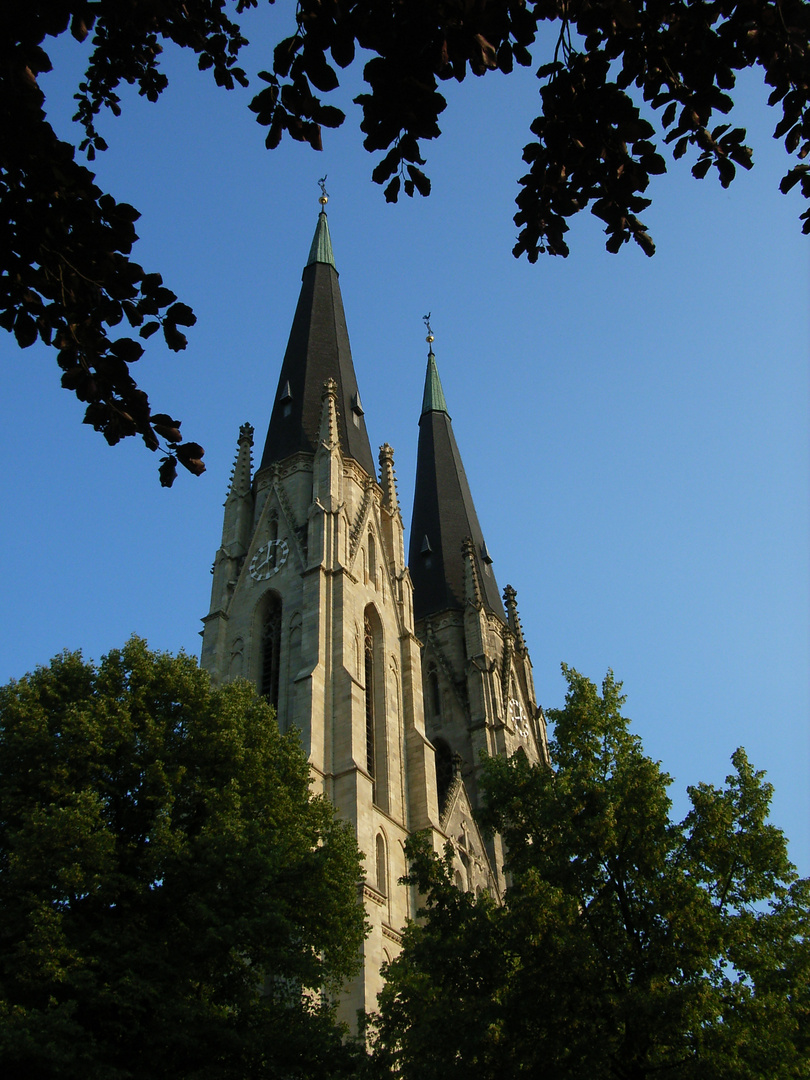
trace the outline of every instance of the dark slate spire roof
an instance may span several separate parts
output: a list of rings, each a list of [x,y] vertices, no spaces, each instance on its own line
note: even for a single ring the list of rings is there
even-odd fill
[[[435,356],[429,353],[419,436],[415,490],[408,563],[414,589],[414,615],[416,620],[450,609],[463,609],[465,602],[463,542],[468,538],[473,540],[476,567],[485,606],[505,620],[503,606],[452,427],[436,365]]]
[[[371,477],[376,475],[353,365],[345,317],[329,232],[326,213],[322,210],[319,217],[308,260],[302,276],[302,286],[280,374],[260,469],[300,451],[315,452],[322,404],[321,398],[324,381],[332,377],[337,383],[338,424],[341,448],[344,454],[355,459]]]

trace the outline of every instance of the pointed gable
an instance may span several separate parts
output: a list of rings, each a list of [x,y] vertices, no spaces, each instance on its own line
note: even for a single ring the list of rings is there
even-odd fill
[[[450,840],[453,848],[456,885],[463,891],[479,894],[485,890],[494,899],[500,902],[501,896],[497,881],[486,847],[476,820],[469,794],[459,773],[454,778],[447,795],[446,804],[441,815],[440,826]]]
[[[434,353],[429,354],[419,436],[414,504],[409,550],[409,568],[414,588],[414,616],[417,620],[448,609],[463,609],[466,597],[464,543],[469,538],[472,542],[474,561],[484,606],[504,620],[503,606],[455,437],[438,373]]]
[[[353,365],[345,317],[326,214],[322,209],[319,217],[308,260],[302,276],[302,286],[280,375],[261,463],[260,470],[301,451],[313,453],[317,444],[323,386],[328,379],[334,379],[337,389],[338,429],[341,448],[345,456],[353,458],[372,478],[376,475]]]

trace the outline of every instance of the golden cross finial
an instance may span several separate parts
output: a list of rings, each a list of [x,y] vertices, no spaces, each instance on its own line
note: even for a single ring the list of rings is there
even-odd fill
[[[430,344],[432,344],[434,340],[434,336],[430,324],[431,313],[429,311],[428,314],[423,317],[423,321],[428,332],[427,334],[426,341]]]
[[[327,177],[325,174],[324,177],[320,178],[318,182],[321,189],[321,195],[319,198],[319,202],[323,208],[328,201],[328,196],[326,190],[326,181]]]

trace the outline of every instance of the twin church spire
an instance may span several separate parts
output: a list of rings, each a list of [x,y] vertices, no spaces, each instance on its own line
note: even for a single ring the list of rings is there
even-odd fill
[[[355,460],[371,478],[376,474],[354,367],[323,196],[322,206],[302,279],[302,286],[282,367],[259,471],[300,452],[314,453],[318,440],[324,382],[331,377],[335,382],[339,442],[344,455]],[[483,603],[504,620],[504,609],[454,434],[429,334],[430,347],[420,421],[416,482],[408,563],[414,586],[414,613],[417,620],[431,613],[465,606],[465,540],[470,540]]]
[[[327,379],[334,379],[336,384],[339,436],[343,454],[355,460],[371,477],[376,474],[353,364],[345,316],[326,215],[323,208],[320,213],[308,260],[302,275],[302,286],[282,367],[261,462],[260,470],[300,452],[313,453],[317,444],[323,386]]]
[[[464,608],[469,590],[465,584],[466,564],[472,558],[482,601],[488,610],[503,618],[503,606],[491,566],[492,561],[485,542],[456,440],[438,372],[430,334],[431,347],[428,358],[419,434],[414,502],[408,561],[414,588],[414,613],[417,621],[435,612]]]

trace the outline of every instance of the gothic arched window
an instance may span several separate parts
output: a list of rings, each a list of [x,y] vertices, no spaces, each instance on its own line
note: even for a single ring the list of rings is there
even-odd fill
[[[433,719],[439,719],[441,715],[441,699],[437,669],[432,665],[428,670],[427,675],[427,697],[430,714]]]
[[[388,895],[388,879],[387,856],[385,840],[382,833],[378,833],[376,839],[376,866],[377,888],[380,893],[386,896]]]
[[[437,792],[440,815],[444,811],[448,793],[454,774],[453,753],[447,742],[442,739],[434,739]]]
[[[364,618],[364,668],[365,690],[366,750],[366,766],[373,783],[373,798],[376,803],[376,724],[374,664],[374,650],[375,644],[372,623],[367,611]]]
[[[366,751],[366,769],[372,780],[372,797],[375,804],[387,811],[387,768],[385,722],[385,677],[381,623],[375,608],[370,604],[364,611],[364,688]]]
[[[300,611],[294,611],[288,622],[287,647],[285,662],[285,669],[291,675],[284,683],[285,695],[277,718],[280,730],[285,732],[298,723],[298,710],[300,703],[298,699],[300,692],[298,685],[295,681],[295,676],[300,670],[301,665],[302,631],[302,616]]]
[[[262,625],[261,640],[261,665],[259,681],[260,694],[277,708],[279,697],[279,687],[282,608],[281,599],[274,593],[270,593]]]

